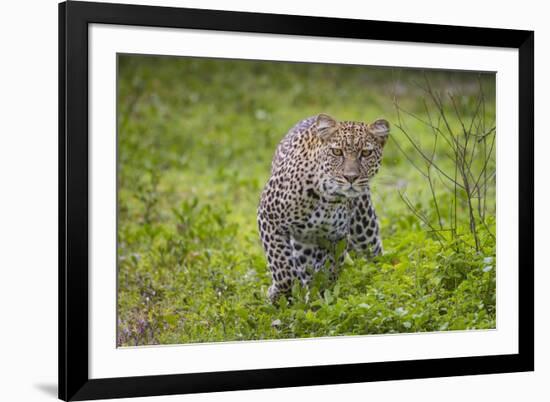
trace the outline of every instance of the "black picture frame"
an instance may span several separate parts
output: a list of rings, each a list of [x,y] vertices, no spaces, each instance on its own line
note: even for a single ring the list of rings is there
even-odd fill
[[[344,19],[252,13],[70,1],[59,4],[59,398],[66,400],[80,400],[297,386],[420,378],[528,371],[534,370],[534,69],[534,32],[528,31]],[[88,101],[88,26],[92,23],[296,35],[514,48],[519,51],[519,233],[519,342],[517,354],[304,367],[98,379],[89,379],[88,322]]]

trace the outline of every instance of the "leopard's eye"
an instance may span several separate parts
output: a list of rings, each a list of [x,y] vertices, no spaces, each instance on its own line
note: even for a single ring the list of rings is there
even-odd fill
[[[342,156],[343,154],[342,149],[336,148],[331,148],[331,151],[334,156]]]
[[[368,157],[371,153],[372,151],[369,149],[363,149],[361,153],[361,156],[364,157]]]

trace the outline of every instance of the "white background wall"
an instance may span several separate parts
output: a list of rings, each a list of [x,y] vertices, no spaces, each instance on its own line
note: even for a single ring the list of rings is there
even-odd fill
[[[27,0],[1,2],[0,39],[1,48],[0,69],[0,346],[0,401],[39,401],[55,399],[57,376],[57,0]],[[536,372],[532,373],[464,377],[268,390],[261,390],[133,400],[184,401],[265,401],[311,399],[318,401],[360,401],[367,400],[450,401],[477,400],[500,401],[549,401],[550,357],[548,344],[550,325],[548,310],[550,303],[548,258],[545,253],[549,220],[547,178],[550,168],[550,143],[544,125],[550,103],[548,99],[550,67],[550,26],[544,1],[524,0],[520,2],[465,0],[449,2],[439,0],[331,1],[279,0],[275,1],[219,0],[147,0],[140,3],[189,7],[371,19],[526,29],[536,30],[536,206]]]

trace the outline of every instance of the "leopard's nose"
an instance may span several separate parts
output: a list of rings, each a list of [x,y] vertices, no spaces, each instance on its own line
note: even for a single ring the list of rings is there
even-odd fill
[[[348,174],[344,174],[344,178],[351,184],[355,181],[358,176],[358,174],[356,173],[346,173]]]

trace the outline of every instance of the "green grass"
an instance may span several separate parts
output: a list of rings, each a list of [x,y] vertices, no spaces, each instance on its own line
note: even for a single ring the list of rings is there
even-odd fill
[[[425,178],[410,163],[423,164],[404,135],[394,128],[386,148],[382,168],[372,185],[373,198],[381,223],[385,255],[369,261],[352,254],[336,283],[328,283],[322,272],[316,276],[309,292],[295,285],[292,300],[281,299],[278,305],[269,305],[266,295],[270,277],[256,227],[256,210],[261,190],[269,175],[270,161],[276,145],[290,127],[303,118],[325,111],[340,120],[371,121],[380,117],[397,122],[391,94],[397,93],[402,107],[425,118],[424,95],[415,83],[423,79],[422,73],[408,70],[305,64],[133,56],[120,56],[118,90],[118,345],[123,346],[329,336],[495,328],[495,238],[495,204],[494,183],[488,190],[486,227],[480,228],[481,249],[476,252],[467,223],[467,211],[463,200],[456,205],[459,236],[438,238],[413,214],[398,194],[404,190],[415,206],[432,221],[437,211]],[[487,97],[483,118],[491,125],[495,116],[494,92],[495,86],[493,75],[428,72],[429,79],[442,92],[459,89],[463,116],[473,113],[478,77]],[[435,183],[440,214],[445,226],[453,219],[453,191],[439,181]],[[403,117],[408,128],[420,146],[428,146],[433,140],[424,124],[409,116]],[[441,166],[452,171],[453,162],[439,145],[436,156]],[[450,114],[449,124],[460,132],[460,122]],[[493,169],[494,155],[489,162]]]

